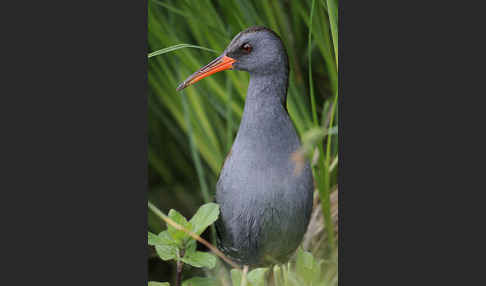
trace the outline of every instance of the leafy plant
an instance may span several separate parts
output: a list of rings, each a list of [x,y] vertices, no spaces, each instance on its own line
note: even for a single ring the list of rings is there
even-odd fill
[[[186,232],[180,229],[182,228],[191,232],[196,235],[200,235],[210,225],[219,217],[219,206],[214,203],[207,203],[200,207],[196,213],[189,221],[177,211],[173,209],[169,210],[168,218],[180,227],[178,228],[171,224],[167,224],[167,229],[156,235],[148,231],[148,245],[154,246],[157,254],[163,261],[174,260],[177,262],[178,278],[177,286],[180,284],[180,275],[184,263],[197,267],[206,267],[210,269],[214,267],[216,263],[216,257],[212,254],[196,250],[196,240]]]
[[[333,285],[337,280],[337,276],[332,271],[336,270],[335,266],[328,263],[323,259],[317,259],[310,253],[299,248],[295,260],[285,265],[276,265],[271,268],[257,268],[252,270],[245,276],[243,271],[235,269],[231,269],[231,278],[233,286],[239,286],[245,284],[248,286],[265,286],[269,285],[278,286],[299,286],[303,285],[310,286],[324,286]]]
[[[148,231],[148,244],[154,246],[159,257],[164,260],[175,260],[179,266],[177,276],[176,285],[181,286],[180,275],[183,263],[189,264],[196,267],[205,267],[212,270],[216,264],[216,257],[209,253],[196,251],[196,241],[193,236],[197,237],[219,217],[219,206],[213,202],[203,205],[189,221],[175,210],[170,210],[167,217],[162,212],[149,203],[149,207],[163,217],[167,224],[167,229],[157,235]],[[311,253],[299,248],[295,257],[285,265],[276,265],[272,268],[257,268],[247,272],[247,266],[242,271],[239,267],[231,269],[230,274],[232,286],[296,286],[300,285],[321,286],[335,285],[337,281],[337,264],[333,262],[327,262],[323,259],[316,259]],[[228,285],[221,282],[221,276],[193,277],[183,282],[182,286],[209,286]],[[160,282],[150,281],[148,286],[169,286],[168,282]]]

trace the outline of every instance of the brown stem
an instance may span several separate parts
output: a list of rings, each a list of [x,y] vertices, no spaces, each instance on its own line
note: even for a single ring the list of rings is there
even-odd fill
[[[181,278],[182,274],[183,262],[181,261],[177,261],[177,269],[176,282],[176,286],[181,286]]]
[[[243,269],[242,278],[240,284],[240,286],[247,286],[247,279],[248,265],[244,265]]]
[[[181,286],[182,271],[184,263],[179,259],[178,261],[177,259],[177,265],[176,282],[176,286]],[[183,257],[185,253],[184,249],[181,249],[180,254],[181,259]]]

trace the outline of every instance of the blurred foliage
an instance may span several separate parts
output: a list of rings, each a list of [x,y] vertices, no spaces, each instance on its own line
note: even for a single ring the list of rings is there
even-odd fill
[[[304,142],[306,155],[311,150],[319,155],[314,166],[316,184],[323,206],[324,216],[328,215],[329,189],[337,184],[338,168],[328,168],[337,156],[338,145],[336,133],[336,126],[329,131],[330,125],[337,126],[337,90],[338,84],[337,67],[337,0],[285,0],[281,1],[239,0],[211,1],[207,0],[148,0],[148,45],[151,56],[148,60],[148,128],[149,200],[166,213],[170,208],[179,210],[185,217],[191,217],[200,205],[213,200],[217,178],[225,157],[229,151],[237,131],[242,114],[249,77],[247,73],[240,71],[225,71],[211,76],[180,92],[175,91],[180,82],[218,55],[238,32],[252,25],[264,25],[279,34],[287,49],[291,69],[287,102],[288,111],[301,138],[308,137],[313,138],[313,142]],[[158,233],[164,230],[160,220],[148,212],[148,227],[151,232]],[[152,261],[149,276],[159,281],[160,265]],[[315,132],[315,127],[323,130],[317,143],[314,136],[305,135],[307,131]],[[335,256],[336,243],[331,239],[328,255],[325,259]],[[208,231],[202,235],[211,240]]]

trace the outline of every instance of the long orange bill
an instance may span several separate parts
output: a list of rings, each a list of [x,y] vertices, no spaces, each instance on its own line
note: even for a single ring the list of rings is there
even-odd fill
[[[225,55],[219,57],[215,59],[205,66],[200,69],[190,76],[183,82],[178,86],[176,90],[179,91],[187,87],[204,78],[213,74],[224,70],[231,69],[233,64],[236,60]]]

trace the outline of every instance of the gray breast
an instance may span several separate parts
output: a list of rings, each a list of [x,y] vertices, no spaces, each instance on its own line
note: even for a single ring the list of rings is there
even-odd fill
[[[311,169],[307,164],[299,175],[294,173],[295,165],[290,156],[300,145],[296,132],[287,114],[285,116],[279,116],[279,120],[269,120],[272,124],[266,127],[252,128],[251,124],[242,124],[229,156],[224,165],[217,184],[216,200],[221,206],[221,215],[216,224],[218,236],[218,244],[225,254],[242,264],[255,265],[265,264],[269,257],[277,261],[285,260],[299,245],[306,230],[309,220],[312,207],[312,199],[313,183]]]

